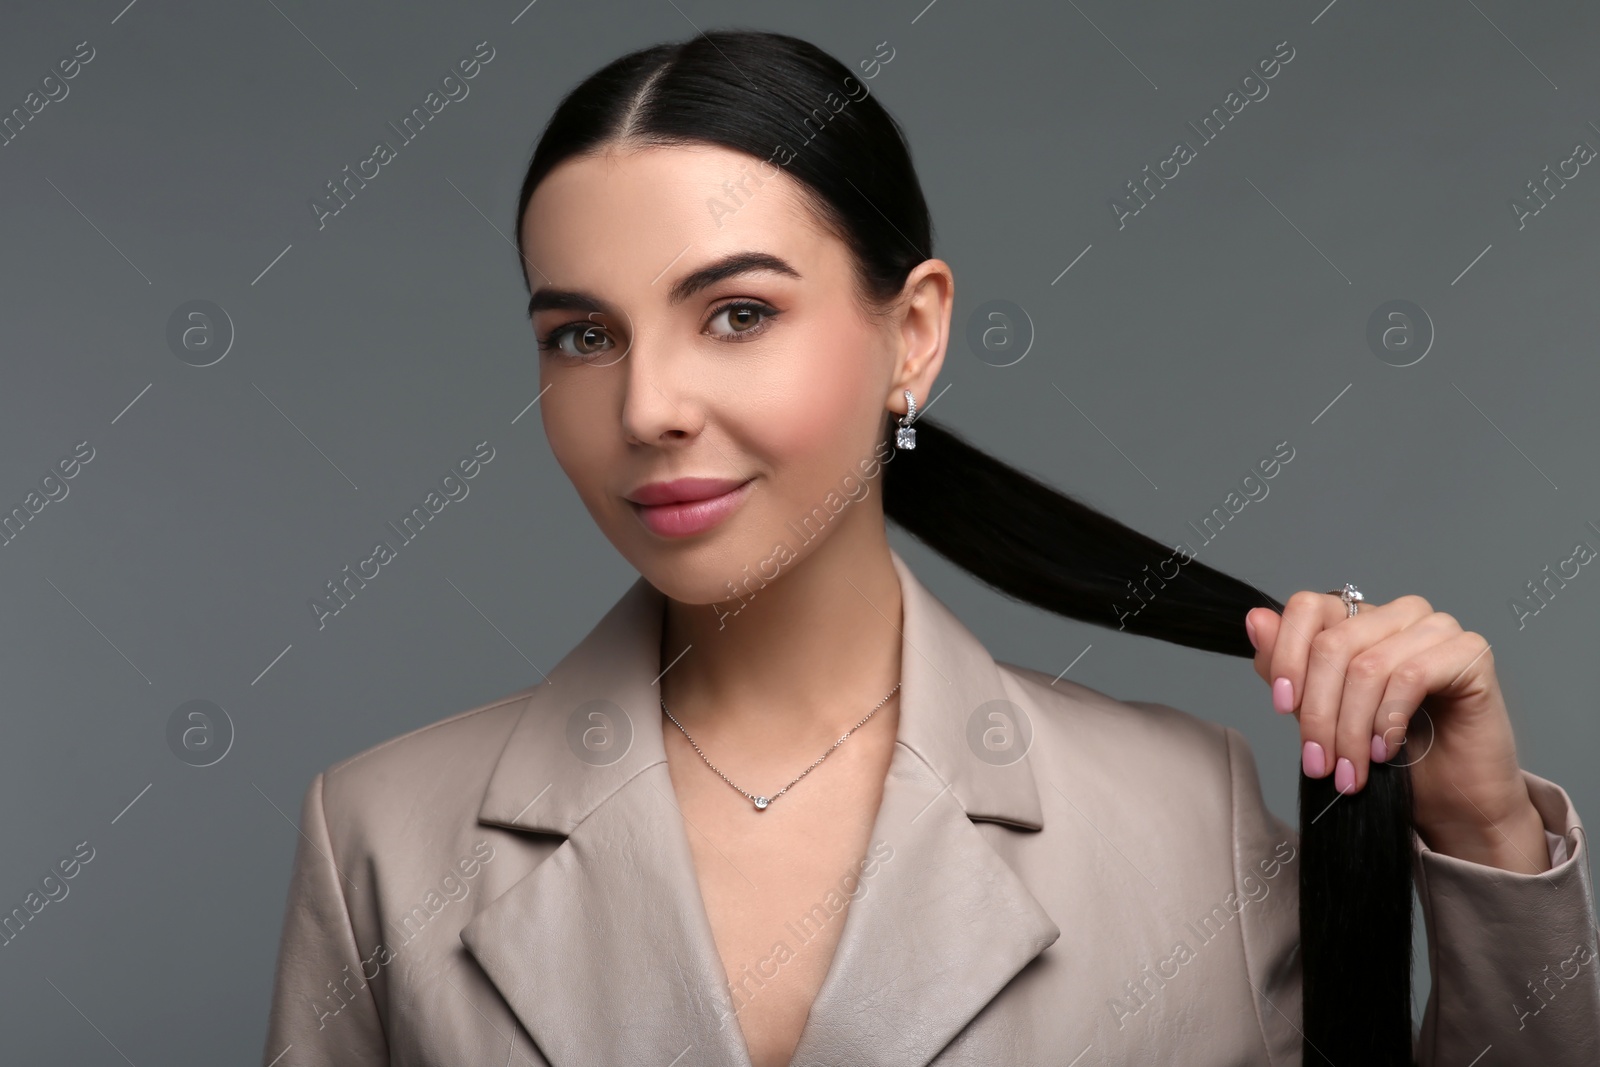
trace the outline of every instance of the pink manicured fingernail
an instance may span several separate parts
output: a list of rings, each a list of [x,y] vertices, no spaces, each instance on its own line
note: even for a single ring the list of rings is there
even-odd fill
[[[1303,747],[1303,768],[1306,775],[1313,778],[1320,778],[1326,773],[1326,766],[1324,750],[1316,741],[1306,741]]]
[[[1253,624],[1247,615],[1245,622],[1245,626],[1248,637],[1254,649],[1259,650],[1259,645]]]
[[[1272,693],[1274,709],[1281,714],[1292,713],[1294,701],[1293,684],[1287,677],[1279,677],[1273,682]]]
[[[1334,779],[1335,787],[1338,792],[1347,794],[1354,791],[1355,779],[1353,764],[1348,758],[1340,757],[1335,763]]]
[[[1373,761],[1381,763],[1386,761],[1387,757],[1387,747],[1384,738],[1378,735],[1374,735],[1371,744],[1371,757]]]

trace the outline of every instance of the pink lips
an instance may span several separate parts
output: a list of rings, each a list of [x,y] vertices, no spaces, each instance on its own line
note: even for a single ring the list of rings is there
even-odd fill
[[[725,519],[744,500],[752,480],[685,477],[666,482],[649,483],[625,495],[651,532],[666,537],[687,537],[709,530]]]

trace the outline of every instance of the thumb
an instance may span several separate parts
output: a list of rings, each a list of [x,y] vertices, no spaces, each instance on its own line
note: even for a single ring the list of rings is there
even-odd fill
[[[1249,610],[1246,615],[1247,632],[1252,634],[1256,648],[1253,664],[1255,671],[1262,680],[1270,684],[1271,679],[1267,677],[1271,667],[1273,653],[1282,623],[1282,617],[1270,608],[1260,607]]]

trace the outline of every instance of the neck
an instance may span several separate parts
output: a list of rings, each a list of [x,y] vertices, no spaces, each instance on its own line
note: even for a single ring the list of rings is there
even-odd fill
[[[881,520],[839,525],[810,554],[787,565],[776,577],[742,598],[716,605],[691,605],[667,599],[662,646],[661,696],[674,717],[701,743],[728,752],[760,752],[767,756],[798,753],[829,743],[878,705],[901,677],[902,591]],[[868,728],[875,728],[883,718],[897,719],[898,699],[891,699],[878,710]]]

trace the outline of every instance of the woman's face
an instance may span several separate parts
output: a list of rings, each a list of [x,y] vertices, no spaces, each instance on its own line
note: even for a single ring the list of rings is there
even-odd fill
[[[532,196],[522,223],[539,350],[542,421],[554,455],[604,534],[648,581],[675,600],[700,604],[732,599],[730,584],[756,574],[770,581],[848,523],[882,522],[877,465],[892,456],[882,444],[885,413],[905,410],[905,387],[924,405],[943,356],[951,290],[947,265],[932,259],[916,267],[892,316],[873,323],[859,305],[847,248],[821,227],[796,194],[799,184],[779,169],[719,146],[651,148],[568,160],[551,172]],[[715,270],[740,256],[733,271]]]

